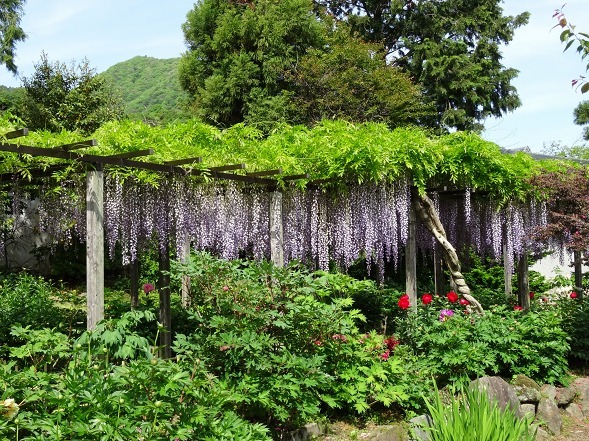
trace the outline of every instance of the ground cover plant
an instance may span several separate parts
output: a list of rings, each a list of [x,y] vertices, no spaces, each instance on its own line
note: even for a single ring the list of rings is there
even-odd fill
[[[427,412],[427,402],[432,403],[433,382],[454,387],[482,375],[498,374],[508,378],[522,372],[540,382],[566,383],[568,362],[584,345],[582,330],[573,331],[587,310],[585,301],[568,296],[547,302],[537,293],[527,314],[504,303],[487,308],[484,315],[477,315],[454,293],[442,296],[422,294],[416,313],[409,313],[409,300],[403,293],[339,273],[310,270],[296,263],[280,269],[267,262],[220,259],[206,253],[197,253],[185,264],[177,263],[171,268],[172,286],[178,286],[183,275],[191,278],[190,307],[183,309],[176,294],[172,305],[179,324],[174,330],[173,359],[159,358],[158,333],[165,332],[156,322],[157,292],[145,289],[138,310],[124,312],[126,299],[117,292],[107,291],[107,317],[93,332],[86,332],[63,318],[64,311],[71,315],[78,296],[61,294],[62,289],[27,274],[9,277],[0,290],[1,303],[8,305],[15,294],[36,289],[54,302],[57,322],[11,321],[9,337],[3,337],[3,355],[0,364],[1,403],[0,434],[7,439],[203,439],[254,440],[279,439],[285,432],[317,418],[373,418],[377,415],[409,416]],[[377,298],[392,297],[380,303],[383,310],[367,309],[374,316],[370,327],[359,308],[371,292]],[[385,329],[378,317],[392,316]],[[72,309],[57,308],[68,302]]]

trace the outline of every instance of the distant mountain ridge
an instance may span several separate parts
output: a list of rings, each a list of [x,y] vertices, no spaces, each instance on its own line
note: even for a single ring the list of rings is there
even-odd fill
[[[156,124],[164,124],[175,120],[188,118],[183,106],[189,97],[181,89],[178,77],[178,66],[180,58],[161,59],[145,56],[137,56],[129,60],[115,64],[100,74],[111,82],[117,91],[121,94],[125,107],[126,113],[133,118]]]

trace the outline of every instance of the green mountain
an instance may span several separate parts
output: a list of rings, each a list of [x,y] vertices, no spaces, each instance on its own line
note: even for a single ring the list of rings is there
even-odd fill
[[[178,77],[178,68],[179,58],[161,59],[144,56],[138,56],[129,60],[113,65],[101,74],[111,82],[116,90],[122,96],[126,112],[131,118],[138,119],[154,124],[163,124],[176,120],[185,120],[188,116],[185,110],[185,103],[188,97],[181,89]]]

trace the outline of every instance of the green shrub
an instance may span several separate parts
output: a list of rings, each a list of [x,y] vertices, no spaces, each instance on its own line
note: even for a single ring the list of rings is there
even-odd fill
[[[424,427],[431,441],[462,441],[466,440],[489,441],[533,441],[536,437],[536,430],[531,427],[531,422],[527,419],[519,419],[510,408],[501,411],[496,401],[491,402],[486,393],[475,389],[465,389],[460,392],[457,397],[451,396],[449,404],[444,404],[437,387],[432,400],[426,399],[426,403],[431,419],[431,425]]]
[[[67,312],[58,308],[55,304],[54,299],[58,291],[42,278],[23,272],[18,274],[8,274],[0,277],[0,321],[5,325],[0,328],[0,345],[12,346],[17,343],[9,332],[12,325],[30,326],[35,329],[59,327],[67,320]]]
[[[236,414],[233,403],[239,399],[236,393],[226,388],[206,370],[205,366],[192,352],[179,350],[175,360],[157,359],[155,346],[132,330],[139,322],[154,319],[150,314],[134,311],[124,315],[121,319],[99,324],[95,331],[85,333],[68,351],[63,344],[67,337],[51,330],[36,331],[22,348],[13,348],[10,359],[0,365],[0,380],[4,387],[2,399],[13,399],[20,406],[19,413],[8,420],[0,417],[0,436],[4,439],[32,440],[39,439],[129,440],[133,439],[166,440],[188,440],[192,439],[249,441],[270,439],[268,429],[259,424],[252,424]],[[33,362],[30,368],[14,369],[16,363],[30,363],[29,351],[36,347],[35,339],[46,343],[33,351],[36,360],[44,354],[50,354],[53,360],[61,359],[62,370],[46,372],[42,363]]]
[[[409,313],[397,322],[397,334],[402,343],[408,346],[431,367],[438,379],[443,383],[457,381],[464,376],[471,378],[487,375],[501,375],[507,377],[520,373],[526,374],[540,383],[557,383],[565,381],[568,366],[566,356],[569,349],[568,336],[562,329],[560,315],[553,309],[537,309],[528,313],[508,309],[504,306],[491,307],[482,315],[471,313],[464,306],[448,303],[445,298],[436,297],[431,304],[420,306],[415,313]],[[452,309],[453,315],[440,319],[440,313],[445,308]]]
[[[228,388],[242,395],[239,413],[254,421],[262,421],[272,426],[291,427],[299,425],[318,415],[323,407],[342,408],[363,412],[370,408],[371,404],[390,405],[406,399],[404,387],[412,381],[406,374],[405,369],[389,350],[384,337],[374,332],[367,335],[360,332],[358,325],[365,319],[353,306],[352,293],[365,288],[365,283],[356,281],[347,276],[322,272],[310,273],[300,266],[292,265],[287,268],[277,268],[267,262],[227,261],[202,253],[193,256],[188,264],[179,266],[173,272],[177,278],[186,273],[191,279],[191,306],[198,331],[186,337],[185,343],[194,347],[208,367]]]
[[[564,297],[556,302],[556,308],[562,321],[562,327],[564,331],[570,338],[570,347],[569,358],[573,361],[581,361],[585,362],[589,361],[589,330],[587,325],[589,322],[589,299],[585,298],[581,299],[572,299],[568,297]]]

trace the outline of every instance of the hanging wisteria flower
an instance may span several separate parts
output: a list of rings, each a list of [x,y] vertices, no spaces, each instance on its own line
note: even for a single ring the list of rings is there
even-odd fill
[[[457,294],[453,291],[449,291],[447,295],[448,300],[452,303],[454,303],[459,300],[457,299],[459,298]]]
[[[570,296],[571,299],[576,299],[577,297],[577,293],[573,291],[572,291],[569,296]]]
[[[422,303],[425,305],[427,305],[431,303],[433,299],[433,297],[432,295],[428,293],[424,293],[422,297]]]
[[[440,311],[439,320],[441,321],[445,321],[450,317],[454,315],[454,311],[449,309],[444,309]]]
[[[155,288],[153,284],[149,283],[147,283],[143,285],[143,289],[145,294],[149,294],[150,292],[154,291]]]
[[[399,298],[398,303],[399,308],[405,310],[409,308],[410,306],[409,296],[406,293]]]

